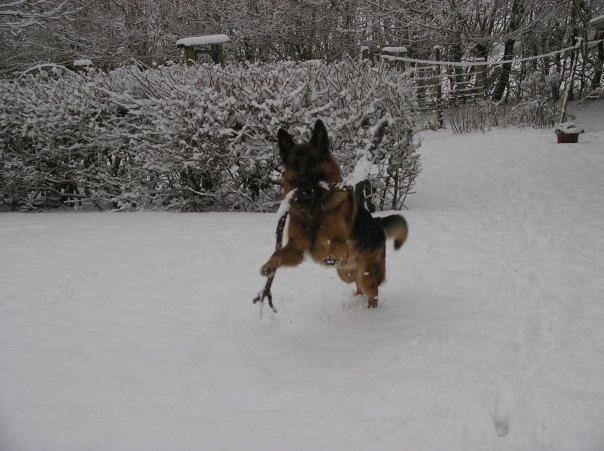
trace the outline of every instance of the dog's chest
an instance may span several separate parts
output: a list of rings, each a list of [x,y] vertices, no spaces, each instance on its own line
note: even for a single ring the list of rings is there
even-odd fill
[[[298,221],[302,233],[307,242],[311,243],[311,247],[315,240],[321,226],[322,212],[320,206],[299,206],[295,208],[294,214],[298,217]]]
[[[325,210],[325,202],[315,204],[297,205],[292,209],[292,213],[296,216],[298,227],[298,232],[302,234],[305,240],[308,244],[307,251],[314,260],[320,263],[324,262],[330,254],[330,249],[333,247],[332,242],[340,241],[342,237],[337,236],[333,236],[331,224],[334,220],[333,214]]]

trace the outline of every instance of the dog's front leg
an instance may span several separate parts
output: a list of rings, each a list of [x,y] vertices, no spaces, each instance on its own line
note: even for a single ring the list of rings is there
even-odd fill
[[[268,261],[261,267],[260,274],[267,277],[274,274],[279,267],[284,266],[296,266],[302,262],[306,248],[303,243],[295,240],[291,240],[281,249],[275,251]]]

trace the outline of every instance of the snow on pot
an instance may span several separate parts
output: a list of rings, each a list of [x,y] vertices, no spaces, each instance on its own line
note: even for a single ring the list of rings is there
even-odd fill
[[[555,132],[557,136],[557,143],[577,143],[579,134],[583,133],[584,131],[583,127],[578,124],[574,122],[566,122],[555,125]]]

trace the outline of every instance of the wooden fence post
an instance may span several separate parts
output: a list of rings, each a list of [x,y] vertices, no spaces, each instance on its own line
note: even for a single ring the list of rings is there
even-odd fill
[[[485,79],[486,65],[476,65],[475,68],[476,78],[476,82],[475,87],[478,93],[482,94],[482,96],[484,99],[486,90],[485,87]],[[475,61],[478,62],[485,62],[485,58],[476,58]]]
[[[406,62],[395,59],[398,57],[406,57],[408,53],[408,49],[405,47],[385,47],[381,49],[381,53],[380,58],[393,65],[393,66],[401,68],[402,70],[406,70]],[[385,55],[385,58],[381,57]]]
[[[194,47],[195,46],[184,46],[184,58],[187,65],[193,65],[196,60],[196,51]]]
[[[224,61],[223,44],[212,44],[211,47],[211,54],[212,60],[214,64],[219,64],[224,65]]]
[[[361,59],[364,60],[371,60],[370,49],[368,46],[362,46],[360,50],[361,50]]]
[[[592,78],[590,89],[592,90],[592,94],[598,87],[602,87],[603,80],[602,75],[604,67],[604,42],[601,41],[604,39],[604,15],[600,15],[590,20],[589,25],[595,32],[594,40],[601,40],[597,46],[597,53],[595,69]]]
[[[569,79],[566,86],[560,119],[560,124],[566,121],[567,111],[571,89],[574,82],[574,79],[579,52],[580,47],[582,42],[582,37],[578,37],[575,49],[574,56],[571,68]]]
[[[440,64],[435,64],[434,70],[435,84],[436,108],[436,113],[437,123],[439,128],[444,128],[443,108],[442,99],[442,69]],[[433,55],[434,61],[440,61],[440,47],[436,45],[433,49]]]

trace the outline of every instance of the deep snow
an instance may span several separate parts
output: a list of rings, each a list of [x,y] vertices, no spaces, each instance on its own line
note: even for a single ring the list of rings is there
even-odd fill
[[[277,274],[273,291],[278,314],[265,310],[262,322],[250,300],[265,282],[257,273],[274,246],[275,215],[249,214],[105,213],[3,214],[0,224],[0,450],[365,449],[494,449],[535,450],[604,449],[604,177],[604,108],[601,101],[578,115],[586,129],[578,145],[557,145],[553,130],[511,129],[468,135],[452,135],[447,131],[426,133],[422,147],[423,171],[409,205],[410,238],[400,252],[388,251],[387,276],[378,310],[367,310],[333,271],[308,262]]]

